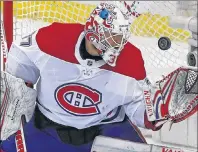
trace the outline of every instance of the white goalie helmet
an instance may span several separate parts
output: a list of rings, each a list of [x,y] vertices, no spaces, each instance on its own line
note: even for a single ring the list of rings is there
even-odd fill
[[[115,66],[117,58],[121,52],[128,40],[130,36],[130,29],[132,13],[129,5],[125,4],[127,3],[123,1],[112,1],[114,2],[109,1],[108,3],[104,2],[97,6],[93,11],[90,16],[85,25],[85,29],[86,39],[90,41],[99,51],[100,56],[102,57],[105,62],[111,66]]]

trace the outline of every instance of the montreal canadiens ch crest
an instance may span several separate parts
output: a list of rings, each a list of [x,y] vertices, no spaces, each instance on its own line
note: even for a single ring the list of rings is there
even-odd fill
[[[102,94],[98,91],[87,86],[81,84],[75,83],[67,83],[69,84],[65,84],[58,87],[55,92],[55,98],[60,107],[67,112],[73,115],[78,116],[91,116],[95,115],[100,114],[100,111],[98,107],[98,104],[101,103],[102,99]]]

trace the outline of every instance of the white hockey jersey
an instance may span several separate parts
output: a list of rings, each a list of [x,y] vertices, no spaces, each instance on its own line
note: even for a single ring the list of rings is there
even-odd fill
[[[105,64],[103,60],[96,61],[91,59],[82,60],[80,53],[79,48],[83,38],[84,38],[83,25],[77,24],[68,24],[54,23],[51,25],[43,28],[34,33],[27,43],[20,44],[13,43],[10,50],[6,64],[6,71],[15,76],[21,78],[26,81],[37,85],[39,108],[44,115],[55,122],[63,125],[75,127],[81,129],[100,124],[124,121],[123,120],[126,113],[132,122],[140,127],[144,127],[144,115],[145,109],[143,91],[137,80],[143,80],[146,76],[143,59],[139,50],[130,43],[127,44],[118,59],[116,67],[111,67]]]

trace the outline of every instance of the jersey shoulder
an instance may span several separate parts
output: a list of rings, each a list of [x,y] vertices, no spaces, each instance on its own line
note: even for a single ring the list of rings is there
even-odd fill
[[[57,23],[55,22],[48,26],[43,28],[39,29],[37,34],[36,37],[36,41],[41,51],[45,52],[47,54],[65,61],[73,62],[77,62],[74,55],[75,46],[77,42],[79,36],[84,29],[84,26],[80,24],[73,24]]]
[[[144,61],[140,50],[136,47],[130,43],[128,42],[125,46],[117,60],[116,66],[114,67],[106,66],[105,64],[104,68],[111,71],[122,74],[123,75],[131,77],[136,79],[137,80],[143,80],[146,76],[146,71],[144,65]]]

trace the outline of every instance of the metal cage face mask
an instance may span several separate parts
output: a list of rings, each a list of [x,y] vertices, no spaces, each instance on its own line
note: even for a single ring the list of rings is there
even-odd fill
[[[91,41],[94,46],[100,51],[100,55],[106,63],[112,66],[115,66],[117,58],[127,42],[130,36],[130,23],[129,19],[125,17],[121,11],[114,5],[105,3],[103,3],[100,5],[95,9],[86,23],[85,28],[86,38],[90,41]]]

